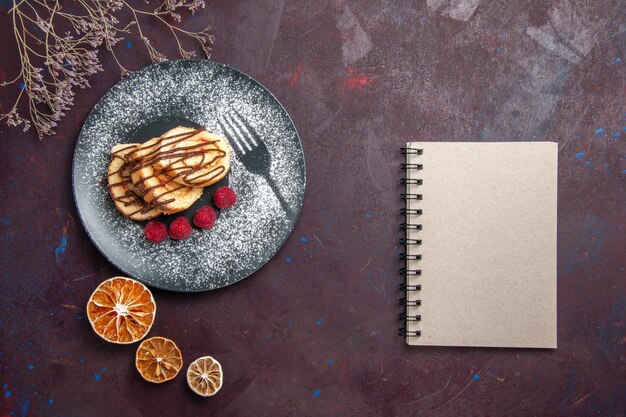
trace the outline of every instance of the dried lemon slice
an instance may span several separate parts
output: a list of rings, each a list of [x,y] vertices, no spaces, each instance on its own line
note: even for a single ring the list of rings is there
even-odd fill
[[[136,353],[136,368],[144,379],[150,382],[157,383],[161,383],[173,379],[178,373],[182,367],[183,363],[181,351],[172,340],[162,337],[153,337],[143,341],[139,346]]]
[[[219,391],[222,386],[223,380],[223,375],[222,368],[219,362],[210,356],[205,356],[197,359],[189,365],[187,372],[187,381],[190,388],[199,395],[207,397],[215,395]]]
[[[92,294],[87,304],[87,315],[92,327],[97,334],[109,342],[121,344],[127,344],[139,341],[148,333],[154,321],[156,312],[156,305],[151,292],[146,286],[135,280],[124,277],[113,277],[101,283]]]

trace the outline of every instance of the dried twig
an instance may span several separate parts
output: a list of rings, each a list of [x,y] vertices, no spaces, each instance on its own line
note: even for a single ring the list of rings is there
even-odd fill
[[[141,19],[156,19],[168,28],[176,42],[179,54],[183,58],[195,57],[195,52],[183,48],[181,38],[190,38],[199,44],[208,59],[213,40],[209,26],[198,32],[184,30],[167,21],[182,22],[181,11],[194,13],[205,6],[204,0],[165,0],[152,11],[138,9],[125,0],[76,0],[70,4],[72,11],[66,11],[59,1],[35,0],[17,0],[9,12],[12,18],[14,34],[22,68],[14,79],[0,84],[0,86],[19,85],[19,92],[11,109],[6,113],[0,115],[0,120],[11,126],[22,125],[25,132],[33,125],[40,139],[48,135],[52,135],[58,122],[73,105],[75,88],[90,88],[88,77],[104,70],[98,57],[98,50],[101,45],[111,53],[123,77],[130,72],[119,60],[113,48],[135,27],[153,63],[162,62],[167,57],[154,47],[141,27]],[[130,13],[131,21],[122,28],[117,17],[126,11]],[[28,102],[28,117],[19,113],[20,102]],[[61,27],[70,29],[60,34]]]

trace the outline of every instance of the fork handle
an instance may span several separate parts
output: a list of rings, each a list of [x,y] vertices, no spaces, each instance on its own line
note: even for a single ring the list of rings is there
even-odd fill
[[[267,182],[278,199],[283,209],[286,213],[288,218],[294,217],[294,213],[291,209],[288,204],[285,200],[273,179],[269,176],[268,176],[266,177],[265,177]]]

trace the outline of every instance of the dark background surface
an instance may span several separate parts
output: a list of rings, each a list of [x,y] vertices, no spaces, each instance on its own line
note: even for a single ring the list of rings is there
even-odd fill
[[[102,51],[105,72],[92,79],[93,88],[77,92],[76,105],[61,122],[56,135],[39,142],[33,133],[0,125],[0,266],[0,416],[209,416],[524,416],[625,415],[626,381],[625,196],[625,2],[616,1],[534,1],[444,0],[379,2],[253,0],[213,2],[184,25],[198,28],[211,21],[216,39],[212,59],[240,68],[268,87],[288,109],[300,132],[307,160],[307,194],[297,227],[278,255],[256,274],[234,286],[213,292],[187,295],[154,290],[159,312],[151,334],[170,337],[180,345],[186,362],[208,353],[222,362],[226,379],[220,394],[206,400],[193,395],[182,376],[162,385],[150,385],[139,378],[133,363],[135,346],[108,345],[93,333],[83,311],[89,294],[102,280],[118,274],[90,242],[77,217],[71,194],[71,155],[81,125],[92,106],[120,77],[111,57]],[[397,334],[399,199],[399,147],[408,140],[465,141],[536,140],[559,141],[558,304],[558,350],[440,348],[409,348]],[[0,3],[0,81],[12,78],[18,68],[6,1]],[[150,62],[134,36],[116,49],[128,68],[137,69]],[[145,24],[163,50],[173,52],[173,42],[161,26]],[[16,87],[0,89],[0,111],[12,105]]]

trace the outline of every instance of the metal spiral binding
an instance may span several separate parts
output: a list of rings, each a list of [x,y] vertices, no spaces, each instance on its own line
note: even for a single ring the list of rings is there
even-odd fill
[[[421,164],[415,164],[403,163],[402,165],[401,163],[401,168],[405,170],[421,170],[423,169],[423,165]]]
[[[420,321],[421,319],[421,315],[408,315],[405,313],[399,313],[398,316],[399,319],[405,321]]]
[[[401,283],[399,286],[400,290],[403,291],[408,291],[406,290],[413,291],[417,291],[421,290],[421,285],[409,285],[405,283]]]
[[[421,320],[421,315],[408,313],[408,307],[417,307],[421,305],[421,300],[409,300],[408,297],[409,292],[417,292],[421,290],[421,285],[408,284],[408,280],[409,276],[421,276],[422,271],[419,269],[409,269],[405,263],[405,267],[399,269],[400,274],[405,278],[405,282],[401,283],[399,286],[400,291],[404,292],[405,296],[399,299],[399,305],[404,306],[404,312],[398,314],[398,318],[404,323],[404,327],[398,328],[398,334],[404,338],[421,336],[421,330],[408,330],[407,322],[416,322]],[[423,170],[423,164],[408,163],[408,155],[423,155],[423,149],[407,148],[401,148],[401,154],[405,155],[406,161],[400,165],[403,170]],[[406,232],[404,237],[400,239],[400,244],[406,247],[411,246],[418,246],[422,244],[421,239],[409,239]],[[419,201],[423,199],[422,194],[404,192],[399,197],[406,202],[410,200]],[[404,186],[413,185],[423,185],[423,179],[405,178],[401,178],[400,184]],[[407,232],[410,230],[415,231],[422,230],[422,225],[407,222],[401,224],[401,229]],[[413,260],[422,260],[421,254],[407,254],[408,250],[400,254],[400,258],[405,262]],[[422,209],[405,208],[401,209],[401,215],[406,217],[410,215],[422,215]]]
[[[403,147],[402,149],[401,147],[401,154],[404,155],[414,154],[415,155],[421,155],[423,154],[423,150],[422,149],[410,148]]]
[[[420,306],[421,304],[421,300],[409,300],[405,297],[401,297],[400,299],[399,297],[399,304],[403,306]]]
[[[407,200],[422,200],[422,195],[420,194],[402,193],[400,198],[406,201]]]
[[[417,254],[412,254],[410,255],[403,252],[404,253],[400,253],[400,258],[405,261],[408,260],[421,260],[421,255]]]
[[[415,239],[411,239],[401,238],[400,241],[401,244],[405,246],[417,245],[421,245],[423,241]]]

